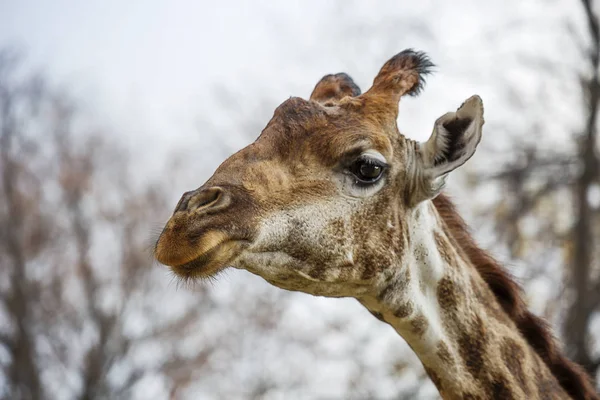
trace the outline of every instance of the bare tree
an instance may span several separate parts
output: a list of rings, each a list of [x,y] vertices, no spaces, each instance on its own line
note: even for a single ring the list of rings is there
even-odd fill
[[[565,287],[554,292],[555,299],[569,299],[568,305],[560,317],[566,349],[574,360],[584,366],[593,377],[597,376],[600,365],[600,354],[594,352],[594,346],[600,338],[591,328],[591,318],[600,308],[600,240],[598,228],[600,221],[600,210],[593,207],[589,200],[595,186],[600,185],[600,165],[598,151],[597,113],[600,100],[600,43],[599,18],[592,0],[582,0],[581,4],[586,26],[584,37],[571,29],[571,35],[574,47],[580,49],[581,64],[585,68],[579,77],[581,98],[581,108],[570,106],[584,121],[582,130],[572,134],[574,146],[550,149],[539,146],[543,137],[544,121],[538,121],[528,128],[530,132],[517,132],[512,142],[518,154],[499,171],[479,177],[478,182],[488,184],[490,178],[499,183],[506,192],[494,211],[497,232],[507,245],[511,255],[517,258],[526,257],[533,262],[530,279],[549,274],[549,267],[554,264],[561,264],[565,275]],[[542,62],[532,64],[537,68],[543,65],[549,79],[556,79],[556,70],[551,63]],[[551,316],[561,310],[557,302],[551,302],[547,311]],[[532,135],[538,139],[535,144],[522,138]],[[531,225],[536,227],[531,234]],[[562,254],[563,260],[557,259]]]
[[[90,125],[71,98],[46,84],[39,76],[28,74],[15,51],[0,51],[0,240],[0,342],[8,357],[2,361],[2,397],[13,399],[76,398],[85,399],[112,398],[129,398],[140,380],[152,375],[161,377],[174,391],[187,385],[192,375],[210,368],[209,357],[219,343],[205,343],[193,352],[182,352],[178,346],[182,334],[192,329],[216,307],[209,296],[203,297],[202,304],[160,312],[156,310],[157,277],[164,281],[164,274],[154,274],[148,244],[149,222],[167,210],[162,195],[151,184],[138,186],[129,174],[127,155],[100,130]],[[164,349],[151,364],[138,361],[136,355],[157,347]],[[208,288],[200,287],[192,294],[201,296]],[[130,322],[138,320],[142,328]]]
[[[3,249],[8,257],[2,257],[4,277],[11,284],[4,290],[3,297],[5,310],[12,318],[12,332],[3,331],[1,337],[3,346],[8,350],[11,360],[6,372],[5,379],[12,383],[9,393],[3,393],[4,397],[10,395],[15,398],[41,398],[41,384],[39,378],[39,367],[35,359],[35,333],[31,322],[34,317],[32,307],[35,303],[28,301],[29,292],[26,277],[26,266],[27,258],[23,244],[26,235],[36,237],[40,240],[44,240],[44,233],[40,231],[26,232],[23,226],[26,219],[26,205],[17,181],[18,177],[29,178],[27,183],[35,185],[37,181],[27,174],[20,162],[13,157],[12,152],[17,138],[18,121],[14,111],[17,107],[18,97],[29,97],[36,91],[31,86],[9,87],[4,81],[16,62],[16,55],[9,53],[0,53],[0,104],[1,108],[0,145],[0,163],[2,175],[3,202],[2,235]],[[29,200],[34,202],[40,193],[34,192]],[[8,277],[4,274],[9,267],[11,272]]]
[[[582,77],[582,91],[585,101],[585,130],[579,136],[578,157],[580,163],[579,172],[574,185],[574,202],[576,206],[576,220],[573,230],[573,253],[571,261],[571,288],[574,293],[574,298],[568,312],[565,327],[565,336],[568,348],[575,361],[582,364],[594,377],[600,364],[600,355],[594,357],[591,352],[589,326],[592,314],[600,308],[600,277],[596,276],[593,266],[594,256],[595,251],[600,245],[591,228],[593,219],[598,220],[598,211],[595,216],[588,199],[592,185],[600,183],[600,165],[597,152],[597,113],[600,100],[600,37],[599,20],[594,10],[591,0],[582,0],[589,31],[590,47],[584,57],[591,70],[590,77]]]

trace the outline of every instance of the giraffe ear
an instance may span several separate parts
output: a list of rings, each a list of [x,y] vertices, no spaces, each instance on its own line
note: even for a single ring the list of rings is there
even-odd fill
[[[418,95],[423,88],[425,83],[425,77],[432,72],[434,65],[429,58],[426,53],[407,49],[397,54],[385,63],[375,78],[372,87],[363,95],[367,98],[370,98],[389,103],[397,110],[399,101],[402,96],[407,94],[413,96]]]
[[[483,114],[483,104],[480,96],[474,95],[465,101],[456,112],[449,112],[436,120],[432,134],[428,141],[419,146],[419,154],[421,162],[419,174],[423,179],[421,187],[425,190],[420,195],[421,199],[432,198],[441,192],[445,184],[445,179],[450,172],[465,163],[474,153],[481,138],[484,121]]]
[[[333,105],[346,96],[354,97],[361,94],[361,90],[354,82],[350,76],[345,73],[339,73],[334,75],[330,74],[323,77],[316,85],[309,99],[325,105]]]

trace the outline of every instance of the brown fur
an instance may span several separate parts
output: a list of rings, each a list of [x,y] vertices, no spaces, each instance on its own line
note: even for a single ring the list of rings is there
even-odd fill
[[[450,352],[447,345],[443,342],[439,342],[437,346],[437,354],[440,360],[445,363],[449,365],[453,364],[454,361]]]
[[[339,73],[334,75],[330,74],[323,77],[316,85],[309,99],[321,103],[326,106],[330,106],[335,104],[345,97],[352,97],[360,95],[361,93],[360,89],[348,75],[344,73]]]
[[[569,395],[576,399],[599,399],[598,395],[583,368],[571,361],[563,355],[547,324],[528,310],[522,296],[522,290],[508,272],[502,268],[496,260],[483,250],[479,248],[471,236],[468,227],[448,197],[442,194],[435,198],[433,202],[454,240],[456,245],[460,246],[494,294],[504,311],[514,322],[524,337],[548,367],[556,379]]]

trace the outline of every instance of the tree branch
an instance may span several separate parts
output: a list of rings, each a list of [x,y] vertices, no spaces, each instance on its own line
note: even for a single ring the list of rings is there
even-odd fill
[[[600,100],[600,31],[597,17],[593,12],[591,0],[582,0],[588,25],[590,39],[592,47],[588,53],[592,75],[587,81],[584,91],[587,95],[587,106],[586,127],[581,139],[579,150],[582,163],[582,171],[576,182],[575,199],[577,218],[573,232],[574,251],[571,269],[572,276],[571,283],[575,298],[567,315],[565,330],[565,335],[567,347],[572,354],[575,361],[583,365],[590,374],[593,372],[591,356],[587,347],[588,329],[592,309],[589,296],[590,282],[589,284],[592,256],[591,236],[592,232],[590,224],[591,216],[591,208],[587,199],[588,191],[595,178],[598,162],[595,152],[597,128],[596,124],[598,108]]]
[[[16,326],[16,333],[14,339],[14,345],[8,348],[12,359],[10,377],[14,393],[17,397],[22,396],[40,399],[42,394],[38,368],[35,357],[35,340],[30,329],[30,310],[28,306],[27,295],[26,258],[19,240],[19,236],[23,228],[23,209],[19,206],[17,196],[17,174],[14,160],[11,154],[15,137],[18,133],[14,113],[15,93],[10,91],[0,80],[0,168],[2,172],[2,185],[4,198],[8,211],[7,216],[8,224],[11,228],[5,231],[4,237],[6,242],[7,254],[13,265],[11,277],[11,298],[8,307]]]

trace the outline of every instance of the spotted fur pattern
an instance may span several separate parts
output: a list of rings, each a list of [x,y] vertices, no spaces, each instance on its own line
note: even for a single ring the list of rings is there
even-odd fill
[[[185,194],[155,245],[155,256],[185,280],[211,276],[227,266],[248,270],[280,288],[322,296],[356,298],[378,319],[391,325],[410,345],[422,362],[428,375],[445,399],[598,399],[586,375],[559,352],[546,327],[524,307],[515,282],[490,258],[475,245],[446,197],[439,195],[447,173],[469,159],[481,137],[483,110],[480,98],[472,97],[454,113],[445,114],[436,122],[431,140],[421,145],[403,137],[396,127],[400,96],[415,94],[423,87],[423,77],[433,66],[425,54],[409,50],[394,56],[378,73],[371,88],[363,95],[347,74],[328,75],[316,86],[309,101],[292,97],[277,108],[273,117],[256,141],[227,159],[201,188]],[[380,179],[364,183],[351,166],[367,158],[376,163],[384,162]]]

